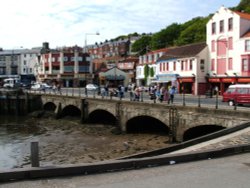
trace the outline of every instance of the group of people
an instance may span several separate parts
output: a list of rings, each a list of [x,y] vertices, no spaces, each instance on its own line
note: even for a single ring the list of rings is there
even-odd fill
[[[139,101],[142,97],[142,92],[145,91],[144,87],[135,85],[136,84],[129,84],[127,88],[121,85],[116,89],[109,91],[109,89],[106,85],[106,87],[102,87],[100,91],[101,96],[105,97],[106,96],[115,96],[120,98],[120,99],[124,98],[125,91],[127,91],[129,93],[130,101]],[[154,85],[148,88],[150,89],[148,90],[150,97],[150,99],[155,100],[157,100],[161,102],[165,101],[169,104],[173,104],[174,100],[174,96],[176,92],[176,87],[174,86],[167,86],[169,87],[163,86]]]
[[[149,90],[150,94],[150,98],[153,100],[157,100],[156,99],[161,102],[165,101],[169,104],[173,104],[174,98],[174,94],[176,93],[176,89],[175,86],[171,86],[167,87],[163,86],[159,87],[160,86],[151,86]]]

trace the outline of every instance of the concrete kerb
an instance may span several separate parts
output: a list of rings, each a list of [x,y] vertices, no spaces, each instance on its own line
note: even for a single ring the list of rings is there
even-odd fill
[[[81,165],[71,165],[56,167],[46,167],[23,169],[16,169],[4,172],[0,172],[0,182],[8,182],[12,181],[33,179],[44,178],[48,178],[66,176],[81,175],[94,174],[108,172],[113,172],[117,171],[135,169],[152,167],[164,165],[169,165],[200,160],[210,159],[228,156],[237,154],[250,152],[250,144],[246,145],[243,145],[214,150],[209,150],[201,152],[194,152],[182,154],[175,155],[161,156],[151,157],[140,159],[131,159],[116,161],[109,161],[100,163]]]

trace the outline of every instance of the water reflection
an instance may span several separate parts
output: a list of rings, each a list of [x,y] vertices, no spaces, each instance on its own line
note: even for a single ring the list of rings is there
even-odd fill
[[[21,164],[24,160],[29,158],[28,153],[22,149],[28,145],[33,135],[23,128],[24,126],[23,122],[25,121],[25,117],[5,116],[0,116],[0,169],[9,169],[15,167],[16,167]]]

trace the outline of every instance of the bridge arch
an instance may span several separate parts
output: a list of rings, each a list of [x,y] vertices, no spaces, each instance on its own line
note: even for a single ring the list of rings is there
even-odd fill
[[[141,116],[136,116],[128,120],[126,124],[126,132],[129,133],[153,133],[168,134],[169,132],[169,128],[166,124],[159,120],[153,117],[145,115],[139,115]]]
[[[46,102],[48,103],[44,104],[43,109],[47,111],[51,111],[55,112],[56,108],[57,108],[56,104],[55,104],[52,102]]]
[[[70,116],[75,117],[80,117],[81,115],[81,110],[77,107],[73,105],[68,105],[66,106],[62,109],[60,117]]]
[[[93,111],[89,114],[87,121],[89,123],[99,123],[104,124],[115,125],[117,121],[117,119],[113,114],[106,110],[101,109],[97,109]]]
[[[225,129],[225,127],[218,125],[199,125],[201,126],[196,126],[186,130],[183,135],[183,141],[185,141],[196,138],[202,136],[215,132],[220,130]]]

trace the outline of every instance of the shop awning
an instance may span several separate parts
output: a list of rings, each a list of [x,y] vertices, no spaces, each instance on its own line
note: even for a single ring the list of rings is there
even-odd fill
[[[125,76],[121,75],[108,75],[104,77],[107,79],[105,80],[124,80],[125,78]]]

